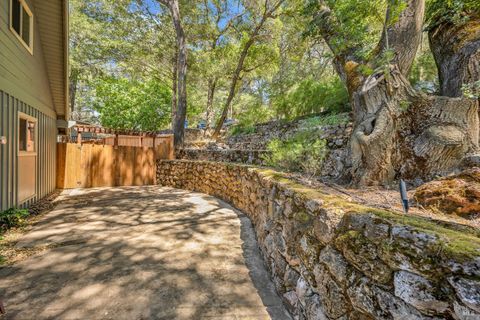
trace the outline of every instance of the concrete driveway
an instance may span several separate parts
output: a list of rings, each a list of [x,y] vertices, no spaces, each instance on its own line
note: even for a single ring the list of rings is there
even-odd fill
[[[130,187],[80,190],[72,190],[54,210],[44,216],[16,245],[28,248],[47,248],[42,252],[12,266],[0,268],[0,293],[7,311],[6,319],[246,319],[290,319],[268,276],[259,253],[251,223],[246,216],[220,201],[210,196],[162,187]]]

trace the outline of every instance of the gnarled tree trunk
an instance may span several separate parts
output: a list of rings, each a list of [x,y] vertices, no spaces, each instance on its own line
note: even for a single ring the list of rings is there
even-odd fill
[[[375,74],[366,79],[361,88],[354,94],[354,107],[364,115],[356,124],[350,143],[351,149],[351,172],[352,183],[364,185],[387,184],[398,178],[413,180],[418,178],[427,180],[436,175],[444,174],[458,166],[466,155],[476,151],[479,146],[478,137],[479,133],[478,102],[464,98],[452,98],[437,96],[428,96],[413,90],[409,83],[399,70],[393,67],[388,76],[381,74]]]
[[[414,90],[406,79],[421,41],[425,4],[425,0],[407,0],[407,6],[393,24],[389,24],[390,8],[387,12],[385,30],[375,53],[376,57],[369,61],[352,61],[348,59],[348,52],[339,52],[336,61],[344,61],[340,75],[345,79],[351,98],[354,115],[354,129],[350,141],[350,153],[346,163],[350,169],[348,174],[353,184],[362,185],[388,184],[399,178],[410,180],[420,179],[427,180],[436,175],[447,173],[459,165],[465,156],[478,150],[479,146],[479,131],[478,102],[471,99],[428,96]],[[359,64],[366,64],[375,67],[375,62],[385,50],[391,50],[395,54],[388,67],[382,66],[372,75],[365,77],[356,71]],[[328,32],[336,29],[327,26],[323,31]]]
[[[174,125],[176,117],[177,109],[177,96],[178,78],[178,49],[176,48],[174,57],[172,59],[172,91],[171,112],[171,127],[173,131],[174,129]]]

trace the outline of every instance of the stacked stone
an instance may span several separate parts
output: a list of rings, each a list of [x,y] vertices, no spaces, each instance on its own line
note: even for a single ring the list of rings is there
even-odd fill
[[[247,214],[254,224],[257,237],[265,262],[278,292],[296,319],[480,319],[480,245],[475,247],[476,253],[459,250],[452,255],[443,250],[452,238],[461,235],[458,227],[441,229],[437,234],[419,226],[384,217],[379,213],[344,208],[348,206],[331,207],[316,193],[294,187],[290,183],[277,179],[274,172],[246,166],[222,163],[178,161],[158,161],[157,180],[160,185],[201,192],[223,199]]]
[[[286,123],[272,122],[266,124],[255,126],[255,133],[245,134],[241,134],[229,137],[225,143],[232,149],[249,150],[263,150],[267,149],[268,143],[274,139],[280,139],[285,140],[306,129],[297,122]],[[328,125],[321,126],[312,129],[318,130],[321,139],[327,139],[327,146],[331,149],[338,149],[346,147],[349,138],[352,131],[352,124]]]
[[[304,129],[299,122],[281,123],[283,122],[271,122],[265,124],[256,126],[256,133],[248,134],[242,134],[235,136],[229,137],[226,143],[231,149],[236,150],[232,152],[238,154],[239,150],[259,150],[258,154],[264,154],[269,142],[274,139],[288,139]],[[331,125],[320,126],[316,128],[320,134],[319,137],[326,140],[329,152],[323,164],[320,175],[324,177],[339,178],[344,171],[345,167],[345,160],[348,155],[348,144],[349,138],[352,132],[352,123],[347,124]],[[212,153],[210,158],[206,157],[196,158],[199,160],[224,161],[221,157],[215,157]],[[262,161],[253,160],[253,162],[235,161],[250,164],[264,165]],[[178,157],[181,159],[194,160],[194,157]],[[242,161],[246,157],[237,157]]]
[[[181,149],[177,151],[176,156],[177,159],[190,160],[210,161],[221,162],[229,162],[249,164],[258,165],[265,165],[265,157],[271,153],[265,150],[251,150],[229,149],[221,149],[217,150],[207,149]]]

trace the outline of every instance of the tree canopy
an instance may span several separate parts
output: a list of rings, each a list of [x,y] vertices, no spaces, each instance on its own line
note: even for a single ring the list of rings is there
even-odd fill
[[[188,97],[187,120],[192,125],[205,121],[212,126],[216,123],[231,92],[231,103],[227,108],[227,118],[234,118],[249,123],[278,118],[291,119],[305,114],[326,111],[348,111],[348,97],[331,64],[332,56],[324,42],[308,35],[309,18],[302,14],[305,9],[302,1],[252,1],[210,0],[206,1],[180,1],[180,9],[187,39],[189,76],[187,86]],[[157,1],[115,1],[103,0],[87,1],[71,0],[71,68],[72,100],[76,117],[110,126],[125,125],[109,117],[116,116],[106,110],[117,108],[127,111],[123,102],[103,94],[114,82],[147,95],[146,88],[155,81],[160,88],[169,88],[170,96],[174,95],[176,55],[175,35],[168,10]],[[254,34],[255,28],[261,21],[264,8],[271,9],[278,4],[274,12],[268,12],[265,20]],[[169,128],[169,122],[161,121],[157,127]],[[158,109],[165,110],[164,100],[160,98]],[[131,105],[131,113],[136,114],[139,107]],[[237,71],[238,81],[232,85],[232,78]],[[243,51],[245,60],[238,66]]]
[[[157,130],[170,127],[174,129],[176,145],[182,144],[185,119],[191,127],[200,124],[215,128],[214,137],[219,134],[226,119],[234,119],[246,126],[273,119],[290,119],[311,114],[351,111],[355,124],[351,142],[349,171],[354,181],[367,184],[390,181],[398,177],[439,173],[478,148],[477,126],[478,116],[472,119],[480,85],[480,3],[474,0],[209,0],[91,0],[85,1],[73,0],[71,7],[71,102],[77,117],[86,117],[103,125],[124,128]],[[459,132],[453,138],[438,133],[441,126],[453,126]],[[428,145],[435,140],[437,145]]]

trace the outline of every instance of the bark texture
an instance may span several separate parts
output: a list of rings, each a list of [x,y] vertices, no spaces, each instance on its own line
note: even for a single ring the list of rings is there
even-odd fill
[[[217,80],[216,78],[212,78],[208,80],[207,105],[206,108],[206,129],[210,129],[210,124],[212,120],[213,112],[213,104],[215,93],[216,88]]]
[[[409,72],[422,39],[423,22],[425,11],[425,0],[412,0],[407,2],[407,7],[401,12],[397,22],[392,25],[391,20],[397,17],[392,17],[391,8],[387,8],[386,23],[378,48],[378,54],[385,50],[391,50],[396,54],[392,62],[398,66],[400,72],[405,75]]]
[[[449,97],[458,97],[462,96],[462,85],[474,82],[480,80],[480,15],[478,16],[471,16],[467,22],[460,25],[456,25],[451,22],[444,22],[430,29],[429,34],[430,45],[432,49],[439,72],[440,88],[440,94]]]
[[[388,76],[381,74],[372,75],[366,80],[360,90],[354,94],[354,111],[357,116],[354,131],[350,141],[351,149],[351,177],[354,184],[364,185],[387,184],[398,178],[410,180],[420,179],[428,180],[437,175],[445,174],[460,165],[466,155],[477,152],[479,145],[478,138],[479,134],[478,101],[464,98],[451,98],[439,96],[428,96],[414,91],[407,80],[398,69],[393,68]]]
[[[184,138],[185,124],[187,105],[187,55],[186,38],[181,19],[178,0],[159,0],[159,2],[167,7],[170,11],[176,35],[177,55],[177,61],[176,65],[177,69],[176,76],[176,96],[174,91],[174,100],[176,97],[176,110],[173,121],[174,143],[176,148],[181,147],[183,144]]]
[[[172,91],[171,112],[171,122],[172,130],[174,129],[174,125],[176,117],[177,109],[177,101],[178,71],[178,49],[175,50],[175,55],[172,60]]]
[[[407,79],[411,67],[420,44],[425,8],[425,0],[406,0],[406,8],[390,24],[392,8],[387,9],[383,35],[370,61],[355,61],[355,48],[342,47],[339,51],[331,40],[335,35],[337,21],[332,18],[331,11],[324,3],[319,15],[320,19],[319,27],[325,40],[335,54],[335,65],[342,79],[345,79],[351,98],[354,116],[354,128],[350,143],[350,153],[347,160],[347,165],[350,169],[346,177],[355,185],[389,184],[399,178],[410,180],[420,179],[429,180],[435,176],[447,173],[459,166],[464,158],[477,152],[479,148],[479,128],[478,101],[462,98],[452,98],[437,96],[428,96],[414,90]],[[384,50],[391,50],[394,54],[389,66],[380,66],[374,74],[366,77],[357,72],[357,68],[361,63],[375,68]],[[472,64],[471,60],[464,66],[459,66],[465,71]],[[464,42],[467,47],[471,46],[471,39]]]
[[[72,69],[70,74],[69,81],[70,82],[69,87],[70,110],[73,113],[75,110],[76,97],[78,86],[79,76],[80,72],[76,69]]]

